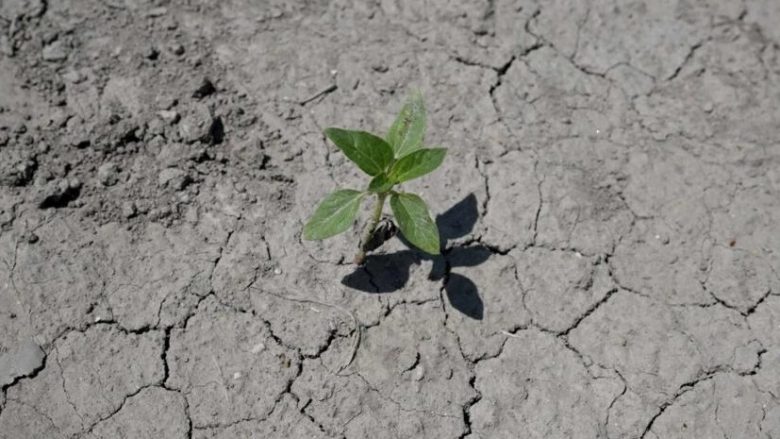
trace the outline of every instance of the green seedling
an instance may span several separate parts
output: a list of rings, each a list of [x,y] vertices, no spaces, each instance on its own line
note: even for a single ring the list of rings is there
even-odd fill
[[[406,240],[424,252],[431,254],[440,254],[439,232],[429,213],[426,203],[417,195],[400,191],[399,185],[410,180],[426,175],[440,166],[446,154],[446,148],[423,148],[423,140],[426,128],[426,112],[421,94],[417,92],[411,95],[401,110],[384,139],[368,132],[331,128],[324,129],[325,134],[351,161],[372,178],[365,190],[339,189],[326,196],[303,228],[303,238],[309,240],[322,240],[346,231],[355,221],[362,201],[367,197],[376,197],[372,215],[364,228],[355,263],[362,264],[365,260],[366,253],[376,248],[394,232],[394,226],[381,221],[385,203],[388,199],[396,222]]]

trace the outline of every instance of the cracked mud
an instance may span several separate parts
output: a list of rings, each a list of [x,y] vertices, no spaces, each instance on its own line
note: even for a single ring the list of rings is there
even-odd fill
[[[0,0],[0,438],[501,438],[780,438],[780,93],[780,8],[776,0],[625,2],[592,1],[361,1]],[[301,241],[301,226],[317,201],[336,186],[359,187],[367,181],[322,137],[323,126],[382,129],[388,126],[409,87],[420,87],[429,106],[429,140],[450,149],[442,169],[407,186],[429,199],[445,248],[439,257],[424,256],[394,238],[358,269],[350,264],[357,235],[346,234],[321,243]]]

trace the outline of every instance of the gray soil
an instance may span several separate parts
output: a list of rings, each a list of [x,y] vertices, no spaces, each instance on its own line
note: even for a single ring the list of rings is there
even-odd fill
[[[778,0],[682,0],[625,2],[564,0],[410,1],[0,0],[0,438],[647,438],[780,438],[780,37]],[[411,87],[421,88],[429,108],[429,143],[450,148],[442,169],[407,186],[427,198],[447,246],[442,256],[428,257],[392,239],[360,269],[351,264],[358,230],[324,242],[301,241],[301,227],[319,199],[338,185],[359,188],[368,182],[321,134],[324,126],[385,130]]]

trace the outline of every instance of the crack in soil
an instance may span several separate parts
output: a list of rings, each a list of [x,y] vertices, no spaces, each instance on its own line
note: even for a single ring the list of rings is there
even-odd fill
[[[530,245],[536,245],[538,236],[538,226],[541,213],[544,203],[544,198],[542,188],[542,186],[545,180],[545,176],[543,173],[541,178],[537,177],[539,176],[538,169],[540,162],[539,158],[537,156],[534,164],[534,174],[537,179],[537,191],[539,199],[539,204],[534,216],[533,227],[532,226],[533,232],[532,239]]]
[[[676,403],[679,398],[688,392],[693,390],[699,384],[715,378],[718,374],[735,374],[739,376],[753,375],[755,371],[743,372],[736,371],[727,366],[717,366],[704,372],[698,377],[681,385],[672,397],[668,400],[662,403],[656,412],[651,418],[638,439],[644,439],[651,430],[657,419],[668,409]]]
[[[66,401],[71,407],[76,415],[80,420],[82,429],[86,425],[82,416],[79,412],[72,400],[67,390],[64,373],[64,370],[60,362],[58,349],[54,344],[54,357],[60,371],[61,385],[62,390],[65,396]]]
[[[180,322],[163,326],[161,322],[161,315],[163,307],[168,307],[170,303],[168,295],[160,302],[157,314],[157,319],[156,323],[150,323],[138,329],[127,329],[123,327],[112,316],[107,320],[92,322],[87,321],[73,326],[73,321],[68,321],[63,324],[68,325],[55,336],[51,343],[51,350],[47,346],[48,353],[44,352],[43,360],[40,365],[26,375],[15,377],[12,383],[2,387],[3,396],[7,398],[7,390],[17,385],[25,380],[32,380],[39,376],[41,372],[52,367],[55,361],[60,369],[60,379],[66,401],[74,410],[79,417],[82,415],[76,411],[74,401],[71,401],[71,397],[67,392],[65,375],[60,362],[59,352],[57,350],[57,344],[62,338],[73,332],[85,332],[94,326],[100,324],[112,325],[125,334],[144,334],[153,331],[161,331],[163,335],[162,344],[162,351],[160,355],[162,361],[163,377],[160,383],[145,386],[130,394],[125,395],[119,408],[117,409],[106,418],[98,421],[89,428],[89,433],[100,422],[113,416],[117,413],[122,410],[128,400],[136,395],[145,388],[154,387],[158,386],[178,393],[184,395],[183,391],[176,389],[169,389],[166,385],[170,378],[170,373],[168,361],[172,331],[179,328],[185,331],[188,330],[189,320],[198,313],[201,312],[200,308],[206,299],[213,296],[216,301],[227,308],[235,311],[247,313],[262,321],[268,331],[269,336],[277,343],[287,349],[298,354],[298,360],[294,360],[297,368],[296,376],[289,379],[285,385],[285,389],[275,400],[269,415],[262,419],[249,417],[247,420],[267,420],[269,416],[279,410],[281,403],[288,394],[300,405],[300,399],[292,392],[292,388],[295,382],[302,374],[304,365],[303,360],[309,359],[322,361],[323,354],[330,351],[346,338],[351,337],[355,337],[355,345],[345,366],[340,369],[336,373],[337,376],[345,369],[351,365],[357,354],[361,341],[361,335],[364,330],[384,323],[391,313],[395,312],[399,305],[419,305],[432,303],[438,300],[440,309],[443,314],[443,323],[445,330],[452,334],[457,345],[461,355],[471,369],[472,373],[468,380],[469,386],[474,390],[475,394],[466,403],[462,405],[462,417],[466,430],[462,437],[473,435],[472,426],[471,411],[474,405],[480,401],[482,397],[481,393],[476,389],[476,382],[477,376],[474,372],[474,367],[481,362],[489,359],[501,357],[504,353],[507,343],[511,337],[516,337],[520,331],[535,329],[551,335],[557,338],[564,346],[575,354],[591,376],[593,375],[589,368],[595,365],[603,367],[578,351],[576,348],[569,343],[569,334],[578,329],[586,325],[581,324],[587,319],[591,319],[592,315],[611,300],[614,295],[621,291],[626,291],[635,295],[650,299],[657,303],[662,303],[666,306],[672,307],[685,306],[704,308],[713,308],[718,306],[738,312],[745,320],[759,310],[763,310],[772,302],[768,300],[770,295],[778,294],[778,292],[770,289],[766,291],[760,292],[760,296],[741,307],[732,304],[727,300],[722,299],[714,292],[710,289],[707,289],[705,284],[707,279],[701,282],[704,289],[712,298],[713,302],[709,302],[709,298],[705,297],[701,302],[707,303],[673,304],[666,303],[661,299],[655,298],[643,291],[644,287],[639,287],[638,291],[623,285],[614,270],[611,261],[616,249],[630,233],[634,230],[635,224],[638,219],[655,219],[651,216],[647,217],[641,217],[636,214],[628,204],[625,199],[621,191],[618,195],[632,215],[632,219],[628,232],[621,234],[613,245],[611,251],[603,255],[588,255],[572,247],[566,247],[556,248],[553,246],[538,244],[540,223],[543,228],[549,218],[541,218],[542,211],[547,204],[553,201],[544,199],[543,186],[545,182],[545,176],[540,174],[541,166],[537,156],[534,166],[534,171],[536,178],[536,191],[538,192],[539,200],[533,219],[533,235],[531,243],[519,250],[523,251],[527,249],[536,247],[551,250],[571,251],[581,253],[587,256],[603,257],[608,269],[608,275],[617,287],[609,290],[603,297],[581,310],[577,309],[577,314],[572,323],[564,331],[551,331],[532,321],[528,324],[523,326],[519,325],[512,327],[508,330],[496,332],[505,335],[499,346],[497,354],[484,354],[477,358],[470,358],[465,355],[462,342],[453,327],[454,320],[449,318],[449,313],[447,299],[443,298],[446,293],[446,287],[453,274],[453,269],[451,261],[452,252],[457,249],[461,249],[478,244],[488,250],[491,255],[507,255],[511,252],[518,249],[516,244],[507,249],[501,246],[484,242],[482,236],[473,236],[463,242],[453,245],[444,251],[444,272],[440,285],[433,284],[433,288],[439,287],[439,292],[438,296],[430,299],[416,300],[406,300],[402,299],[395,302],[386,301],[382,298],[380,301],[383,307],[377,320],[364,327],[357,319],[352,311],[336,305],[305,299],[301,299],[289,297],[277,296],[283,299],[301,303],[315,303],[320,305],[332,307],[340,310],[351,317],[355,323],[354,328],[346,334],[346,331],[340,332],[342,327],[335,328],[331,327],[327,331],[324,344],[318,345],[313,354],[302,354],[303,348],[295,346],[295,341],[289,345],[282,342],[282,339],[273,332],[274,327],[269,320],[264,319],[250,307],[248,310],[232,305],[230,300],[226,300],[226,303],[220,300],[213,286],[214,276],[215,269],[222,263],[224,266],[223,256],[228,249],[234,230],[229,231],[224,243],[220,246],[218,255],[213,262],[213,267],[208,277],[208,281],[211,286],[210,291],[204,295],[192,300],[196,302],[192,309],[186,309],[185,316]],[[513,105],[507,102],[505,93],[508,88],[512,86],[510,79],[514,77],[514,71],[512,67],[517,60],[524,64],[530,59],[537,60],[536,56],[529,58],[527,57],[533,52],[545,48],[551,48],[556,54],[560,55],[569,61],[574,68],[583,74],[607,80],[609,83],[618,87],[627,85],[628,90],[632,84],[623,84],[613,76],[609,74],[612,69],[619,65],[625,65],[652,79],[652,86],[649,92],[639,92],[641,96],[649,96],[658,91],[657,87],[662,81],[679,83],[690,78],[683,77],[683,73],[689,68],[693,62],[697,62],[698,55],[702,53],[701,48],[708,50],[710,46],[709,42],[715,38],[712,36],[708,37],[686,48],[682,48],[683,51],[687,50],[683,60],[676,66],[674,66],[674,71],[669,74],[664,78],[659,79],[639,70],[626,62],[620,62],[613,64],[604,72],[594,71],[584,65],[580,65],[577,61],[581,61],[584,41],[584,34],[587,30],[586,26],[592,26],[594,21],[590,18],[596,18],[595,12],[591,12],[591,5],[587,4],[584,16],[576,21],[576,35],[572,54],[567,54],[561,53],[550,41],[546,41],[542,36],[534,34],[533,29],[538,30],[538,19],[542,11],[541,7],[535,10],[530,18],[526,19],[523,25],[527,33],[535,38],[534,44],[527,48],[523,49],[521,53],[517,53],[506,59],[502,56],[496,61],[502,63],[499,65],[490,65],[491,62],[481,62],[451,51],[445,51],[445,56],[449,53],[449,58],[455,63],[453,68],[458,68],[457,63],[467,66],[476,67],[483,69],[489,69],[489,72],[480,72],[481,81],[487,76],[488,84],[484,84],[480,93],[482,98],[485,98],[484,91],[487,90],[490,99],[496,116],[496,120],[490,121],[491,125],[497,122],[503,125],[506,130],[508,141],[515,142],[520,146],[517,138],[512,131],[504,116],[504,111],[510,111],[510,108],[501,108],[502,105]],[[44,24],[41,19],[50,19],[47,13],[49,6],[49,2],[45,0],[39,3],[42,5],[40,11],[20,19],[14,19],[13,22],[3,19],[3,22],[10,26],[8,36],[12,37],[11,46],[12,51],[17,50],[28,57],[19,62],[25,62],[29,64],[31,59],[36,59],[40,57],[40,43],[33,32],[36,31],[35,27]],[[680,386],[673,396],[658,407],[658,412],[653,414],[652,418],[646,426],[645,430],[641,437],[648,435],[656,419],[663,414],[665,410],[672,409],[682,395],[691,390],[701,382],[705,381],[720,373],[734,373],[744,376],[755,375],[763,366],[766,361],[765,355],[769,351],[761,345],[760,341],[756,340],[761,347],[757,353],[757,362],[751,370],[747,371],[735,371],[726,366],[721,365],[714,368],[693,380]],[[380,24],[392,28],[398,26],[401,30],[397,34],[403,36],[404,34],[419,43],[413,50],[413,56],[415,57],[428,51],[432,51],[442,44],[433,40],[428,36],[422,36],[416,34],[409,29],[419,29],[412,26],[408,27],[401,23],[393,21],[393,15],[396,13],[391,10],[385,11],[384,5],[371,5],[367,8],[370,20],[375,20],[374,14],[381,16],[385,21]],[[462,30],[469,30],[474,34],[468,36],[472,39],[473,47],[481,47],[480,37],[485,36],[488,38],[496,38],[496,22],[497,18],[505,18],[496,15],[504,12],[497,12],[495,0],[485,0],[484,10],[476,11],[483,14],[476,19],[483,21],[479,25],[479,29],[463,25],[459,16],[457,26]],[[288,123],[292,124],[295,119],[308,116],[300,114],[302,107],[315,109],[317,104],[325,100],[329,100],[334,99],[330,95],[339,91],[338,85],[334,82],[308,96],[303,97],[289,103],[291,107],[284,111],[291,111],[289,118],[285,118],[284,123]],[[25,302],[18,299],[24,298],[31,306],[26,308],[27,319],[31,328],[36,317],[42,314],[34,314],[33,309],[34,302],[30,302],[31,299],[27,298],[17,289],[16,280],[19,280],[21,286],[24,278],[28,276],[28,272],[21,261],[17,267],[17,259],[20,248],[18,240],[14,247],[14,258],[11,264],[3,261],[10,271],[10,282],[17,299],[21,306],[25,306]],[[490,157],[477,157],[475,161],[475,165],[483,180],[486,196],[482,203],[482,212],[479,219],[483,220],[488,214],[488,209],[499,209],[503,206],[495,206],[496,198],[493,198],[501,188],[495,187],[491,187],[490,175],[492,170]],[[632,95],[627,101],[629,108],[629,113],[633,112],[632,117],[635,117],[638,125],[635,129],[642,133],[642,136],[656,134],[650,122],[653,116],[643,118],[637,109],[641,102],[635,99]],[[33,69],[35,65],[27,66],[23,65],[20,67],[26,69],[28,77],[32,79],[32,86],[42,93],[46,92],[48,86],[46,81],[41,82],[33,75],[38,74],[42,71],[48,72],[53,71],[54,67],[38,68],[38,73]],[[620,378],[623,384],[622,390],[610,403],[607,409],[605,421],[605,428],[609,425],[610,419],[610,412],[616,405],[619,399],[628,393],[629,388],[628,384],[621,374],[618,369],[608,369],[615,372]],[[669,134],[665,134],[664,139],[668,141],[692,141],[697,142],[702,140],[696,137],[704,137],[708,140],[711,140],[713,136],[688,135],[685,133],[673,133]],[[17,209],[21,202],[17,205],[15,201],[10,210],[10,223],[6,223],[0,224],[0,232],[4,232],[6,228],[16,220],[18,225],[19,218],[26,213],[23,209]],[[108,20],[114,20],[128,18],[132,13],[131,8],[121,6],[121,14],[101,12],[101,18]],[[190,408],[186,397],[184,397],[185,409],[188,425],[187,437],[192,437],[194,430],[199,430],[208,427],[194,427],[190,414]],[[101,93],[103,87],[111,75],[119,74],[118,69],[112,70],[107,68],[108,72],[99,72],[97,83]],[[329,177],[333,180],[334,178],[333,172],[334,168],[331,162],[330,150],[324,137],[322,137],[323,144],[326,144],[325,157],[326,168]],[[763,53],[764,49],[772,45],[771,43],[763,32],[760,27],[757,27],[756,34],[762,45],[759,52]],[[300,413],[316,424],[323,433],[326,431],[321,423],[317,422],[309,413],[312,410],[307,410],[309,406],[308,402],[299,409]],[[435,25],[434,21],[426,14],[437,14],[434,5],[430,5],[426,4],[422,19],[427,22],[426,25]],[[373,273],[368,269],[365,270],[368,277],[368,282],[374,290],[380,291],[377,273]],[[763,68],[765,81],[769,79],[769,75],[771,72],[771,65],[767,65],[772,62],[763,56],[758,56],[759,60]],[[737,24],[746,27],[752,24],[745,22],[748,12],[748,7],[744,4],[737,20],[742,23]],[[253,284],[262,280],[262,273],[256,267],[253,279],[246,288],[247,293]],[[393,79],[393,85],[388,87],[390,92],[394,92],[401,87],[403,81]],[[170,129],[167,129],[162,133],[158,135],[167,142],[173,142],[175,136],[168,136]],[[319,261],[316,257],[307,252],[308,256],[314,261],[325,264],[338,265],[344,265],[343,260],[335,264],[328,261]],[[268,253],[266,258],[270,261],[274,259],[270,253],[270,247],[266,241],[264,235],[260,238],[265,243]],[[102,279],[103,285],[103,289],[99,297],[103,300],[107,299],[105,290],[107,283],[105,279]],[[271,155],[266,155],[260,167],[264,168],[272,158]],[[198,168],[196,172],[206,176],[211,170],[206,168]],[[81,41],[77,40],[71,43],[76,47],[70,47],[75,52],[79,50]],[[303,151],[295,153],[294,157],[296,162],[303,161],[302,157]],[[697,160],[703,160],[714,164],[718,164],[716,159],[709,160],[705,157],[696,157]],[[256,105],[248,111],[264,111],[261,105]],[[488,40],[486,44],[491,49],[495,48],[495,40]],[[378,393],[383,399],[390,399],[383,395],[376,389],[369,387],[370,391]],[[214,106],[226,104],[222,101],[213,101],[208,104]],[[57,428],[51,418],[45,414],[41,413],[43,417],[47,418],[53,427]],[[77,374],[75,379],[71,373],[73,371],[71,366],[68,376],[70,380],[79,379]],[[420,361],[420,355],[418,351],[416,359],[410,370]],[[517,264],[514,265],[515,277],[519,281]],[[224,117],[224,114],[220,114],[224,119],[227,127],[231,129],[228,119]],[[463,19],[467,22],[475,17],[463,15]],[[120,7],[110,1],[107,5],[110,8]],[[356,418],[352,417],[344,425],[344,429]],[[527,310],[525,302],[526,291],[523,291],[523,306]],[[229,134],[235,134],[239,139],[243,133],[238,130],[238,133],[234,132]],[[766,417],[767,409],[762,408],[763,413],[762,422]],[[402,15],[411,12],[404,9],[398,13]],[[69,33],[60,34],[60,38],[68,38]],[[534,107],[544,116],[543,110],[539,104],[539,108]],[[414,411],[405,408],[396,402],[401,410]],[[65,69],[70,68],[70,65],[66,64],[59,66]],[[196,44],[204,43],[203,39],[196,39]],[[21,41],[23,36],[26,41],[28,36],[32,37],[28,42]],[[28,405],[11,399],[7,399],[4,401],[13,401],[21,404]],[[575,108],[574,104],[566,104],[568,108]],[[203,11],[210,12],[215,12],[207,7]],[[627,144],[635,139],[622,140]],[[650,82],[646,78],[642,78],[642,83]],[[41,141],[46,141],[50,140],[48,135]],[[533,74],[543,79],[535,70]],[[711,29],[717,27],[710,23],[709,28]],[[187,102],[182,102],[181,107],[187,106]],[[75,89],[78,88],[67,84],[67,87]],[[209,66],[214,70],[219,69],[219,67]],[[75,38],[79,38],[79,34],[76,30]],[[312,117],[316,126],[317,124],[317,119]],[[718,414],[716,409],[716,420],[719,421]],[[55,355],[54,362],[49,356]],[[40,321],[38,323],[40,326],[46,322]],[[190,48],[188,47],[187,57],[189,57]],[[768,149],[772,145],[765,145],[764,147]],[[434,33],[428,34],[426,30],[426,35],[437,35]],[[691,338],[690,334],[684,333],[687,337]],[[729,185],[738,184],[730,181]],[[31,408],[38,413],[38,408]],[[495,80],[493,76],[491,72],[495,72]],[[558,133],[552,133],[551,138]],[[274,154],[272,154],[274,159],[278,157]],[[112,275],[106,275],[107,280]],[[238,102],[243,106],[245,102]],[[365,380],[362,376],[358,374],[361,379]],[[729,79],[735,80],[737,78],[733,77]],[[284,173],[288,168],[283,168]],[[694,347],[699,348],[694,342]],[[543,36],[546,32],[540,32]],[[539,55],[544,54],[541,52],[536,54]],[[586,61],[581,64],[589,64]],[[579,136],[571,136],[571,138],[575,138]],[[84,174],[78,174],[80,178]],[[26,258],[22,258],[26,264]],[[594,359],[599,360],[598,355]],[[186,62],[192,61],[187,58]],[[494,127],[501,128],[500,126],[496,125]],[[380,95],[386,91],[382,90]],[[84,422],[82,417],[82,428]],[[243,422],[243,420],[232,423]],[[227,30],[226,35],[231,31]],[[633,246],[638,244],[630,243]],[[24,267],[26,270],[19,270]],[[475,39],[479,43],[474,43]],[[210,49],[213,47],[206,45]],[[30,86],[25,83],[25,87]],[[286,246],[290,242],[285,242]],[[37,318],[41,321],[41,316]],[[772,396],[777,399],[777,395]],[[364,84],[368,81],[363,80]],[[511,74],[508,71],[513,70]],[[712,217],[709,222],[712,223]],[[410,11],[417,12],[413,9]],[[179,5],[175,3],[171,5]],[[61,210],[58,214],[62,214]],[[403,312],[402,308],[399,312]],[[209,153],[214,152],[210,150]]]
[[[626,380],[620,372],[616,369],[612,368],[611,370],[618,376],[623,386],[621,392],[617,395],[613,399],[607,408],[606,413],[605,421],[603,427],[605,432],[609,432],[608,431],[609,422],[612,408],[616,404],[618,400],[626,394],[628,390],[628,384]],[[607,439],[609,439],[608,433],[604,433],[607,435]]]
[[[575,329],[579,326],[581,322],[591,315],[602,306],[608,302],[612,296],[616,294],[619,290],[619,288],[613,288],[606,293],[600,300],[596,302],[587,309],[583,313],[576,317],[574,323],[569,327],[560,333],[561,336],[567,336]]]
[[[677,78],[680,73],[687,64],[691,61],[695,54],[709,39],[709,38],[703,40],[696,43],[690,47],[686,55],[683,60],[667,78],[665,78],[665,81],[669,82]]]
[[[45,351],[44,356],[41,362],[41,364],[31,371],[29,373],[15,377],[12,382],[2,387],[0,390],[3,396],[7,396],[7,391],[18,384],[23,380],[27,379],[31,380],[38,376],[46,367],[49,356]],[[0,414],[2,411],[0,409]]]

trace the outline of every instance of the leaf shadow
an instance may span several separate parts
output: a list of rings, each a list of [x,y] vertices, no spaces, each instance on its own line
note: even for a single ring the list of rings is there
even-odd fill
[[[476,196],[472,193],[443,213],[437,216],[435,221],[439,230],[441,245],[444,250],[440,255],[432,256],[415,249],[400,234],[398,238],[403,242],[407,249],[387,254],[371,254],[366,257],[365,264],[343,278],[341,283],[346,286],[363,292],[383,294],[396,292],[404,288],[409,281],[411,266],[420,264],[425,260],[432,260],[433,266],[427,278],[434,281],[444,280],[444,286],[450,304],[458,311],[475,320],[482,320],[484,315],[484,304],[480,296],[478,287],[467,277],[451,272],[452,268],[477,266],[489,258],[491,251],[486,247],[480,245],[447,249],[447,242],[467,235],[473,230],[479,217]]]

